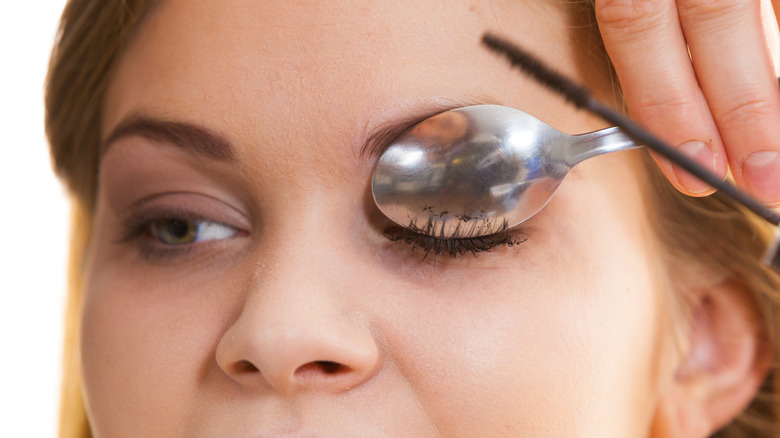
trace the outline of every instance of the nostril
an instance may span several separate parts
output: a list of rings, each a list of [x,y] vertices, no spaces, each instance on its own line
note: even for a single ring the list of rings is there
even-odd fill
[[[316,361],[315,363],[321,368],[324,373],[329,374],[333,374],[337,373],[343,369],[342,365],[338,363],[330,361]]]
[[[236,372],[241,373],[249,373],[258,372],[259,370],[254,364],[246,360],[241,360],[235,364],[235,368]]]
[[[339,374],[348,371],[349,368],[337,362],[329,361],[313,361],[301,366],[296,370],[295,374],[299,376],[310,376],[318,374],[331,375]]]

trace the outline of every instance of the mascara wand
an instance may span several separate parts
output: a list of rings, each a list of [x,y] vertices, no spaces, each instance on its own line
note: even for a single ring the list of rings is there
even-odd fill
[[[506,57],[511,65],[520,69],[542,84],[562,96],[577,107],[588,110],[620,128],[633,140],[650,148],[685,170],[733,199],[772,224],[780,226],[780,215],[765,206],[744,192],[713,174],[694,161],[643,128],[624,115],[612,109],[592,96],[588,89],[578,84],[546,65],[538,58],[507,40],[487,32],[482,38],[482,43],[490,50]],[[766,255],[765,263],[780,271],[780,227],[774,242]]]

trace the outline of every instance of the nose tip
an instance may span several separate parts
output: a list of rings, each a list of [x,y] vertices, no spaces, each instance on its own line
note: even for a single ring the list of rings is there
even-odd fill
[[[217,347],[217,363],[230,378],[242,386],[255,389],[264,388],[283,394],[289,394],[299,391],[313,390],[335,393],[352,389],[367,381],[375,372],[378,365],[379,352],[373,337],[368,329],[337,318],[327,320],[302,318],[276,318],[272,320],[253,317],[257,315],[243,314],[225,334]]]

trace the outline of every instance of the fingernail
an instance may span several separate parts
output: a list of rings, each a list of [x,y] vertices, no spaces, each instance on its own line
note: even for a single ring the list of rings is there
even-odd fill
[[[752,154],[745,159],[742,166],[743,176],[747,190],[761,201],[769,205],[773,205],[780,204],[780,153],[773,151],[760,151]]]
[[[716,167],[715,156],[709,144],[698,140],[693,140],[682,143],[678,146],[677,150],[695,161],[709,171],[714,172]],[[700,180],[679,167],[675,166],[673,171],[678,181],[686,190],[692,194],[699,194],[707,191],[711,189],[710,185]]]

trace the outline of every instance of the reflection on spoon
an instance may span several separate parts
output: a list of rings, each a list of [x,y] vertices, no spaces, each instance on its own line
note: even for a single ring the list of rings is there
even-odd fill
[[[512,227],[528,219],[547,204],[566,175],[575,165],[586,159],[606,153],[640,147],[614,127],[579,135],[568,135],[519,110],[499,105],[477,105],[447,111],[420,122],[408,133],[394,142],[379,159],[372,174],[372,193],[377,206],[392,221],[413,231],[440,238],[465,238],[489,235]]]

